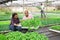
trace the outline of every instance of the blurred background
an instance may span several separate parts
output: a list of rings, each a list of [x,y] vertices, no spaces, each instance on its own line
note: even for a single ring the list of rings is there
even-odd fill
[[[45,6],[45,9],[44,10],[45,10],[46,15],[48,15],[48,12],[52,16],[50,13],[60,13],[60,5],[59,5],[60,4],[60,1],[59,0],[37,0],[37,1],[36,0],[0,0],[0,15],[2,16],[0,18],[4,15],[4,14],[6,15],[7,14],[8,15],[8,14],[11,14],[11,11],[13,13],[13,12],[17,12],[20,13],[22,17],[23,14],[24,14],[24,10],[26,10],[27,9],[29,11],[29,13],[32,13],[35,17],[36,15],[40,16],[40,11],[41,9],[40,8],[41,7],[41,3],[44,3]],[[60,17],[58,16],[59,14],[57,14],[56,16]],[[2,19],[0,19],[1,21]],[[52,14],[55,15],[55,14]],[[7,13],[5,14],[5,13]],[[35,14],[37,14],[35,15]],[[5,18],[4,18],[5,19]],[[7,19],[7,18],[6,18]]]

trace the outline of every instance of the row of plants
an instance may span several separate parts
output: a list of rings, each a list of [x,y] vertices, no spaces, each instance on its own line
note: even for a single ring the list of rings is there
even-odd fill
[[[12,14],[0,14],[0,21],[4,21],[11,20]],[[22,19],[23,18],[23,14],[17,14],[19,15],[19,19]]]
[[[9,30],[10,21],[0,21],[0,31]]]
[[[45,12],[50,13],[60,13],[60,10],[51,10],[53,11],[49,10],[51,11],[48,10]]]
[[[3,9],[5,10],[1,9],[0,12],[0,21],[5,20],[9,20],[12,12],[8,9]]]
[[[0,21],[4,21],[11,20],[11,18],[12,14],[6,14],[4,15],[0,15]],[[22,19],[23,17],[20,13],[19,15],[19,19]]]
[[[53,24],[51,25],[56,24],[60,24],[60,18],[45,18],[47,19],[42,19],[41,22],[43,25],[41,26],[48,25]]]
[[[35,19],[25,20],[21,20],[21,23],[22,27],[28,27],[28,28],[32,27],[37,28],[38,26],[43,27],[47,25],[53,24],[51,25],[60,24],[60,19],[58,18],[50,18],[46,19],[34,18]],[[10,21],[0,21],[0,31],[3,30],[8,30],[9,29]]]
[[[56,25],[49,28],[51,28],[51,29],[60,31],[60,25]]]
[[[0,40],[48,40],[48,38],[43,34],[39,34],[35,32],[29,32],[25,33],[17,32],[10,32],[4,35],[2,34],[0,34]]]
[[[0,21],[10,20],[13,12],[9,9],[7,8],[0,8]],[[22,18],[23,15],[20,15],[23,13],[17,12],[19,16],[19,18]]]
[[[0,21],[6,21],[11,19],[11,16],[9,15],[2,16],[1,14],[0,19]]]

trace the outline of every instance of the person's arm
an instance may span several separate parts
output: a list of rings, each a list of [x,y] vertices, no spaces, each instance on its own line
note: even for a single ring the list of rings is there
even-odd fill
[[[20,21],[21,20],[17,19],[17,23],[13,24],[16,26],[20,25]]]
[[[33,16],[32,14],[32,18],[35,18]]]
[[[26,20],[26,17],[24,15],[23,20]]]
[[[18,22],[17,25],[21,24],[20,23],[20,20],[18,18]]]
[[[17,22],[16,26],[21,26],[21,25],[20,21],[21,22],[18,18],[18,24]]]
[[[34,18],[32,14],[30,14],[30,17],[31,19]]]
[[[11,19],[11,24],[14,25],[13,19]]]
[[[17,25],[12,18],[11,23],[11,24],[16,26]]]

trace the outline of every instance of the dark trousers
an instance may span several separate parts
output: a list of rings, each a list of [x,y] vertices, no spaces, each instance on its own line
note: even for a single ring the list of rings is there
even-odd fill
[[[19,26],[10,25],[10,30],[14,31],[18,31],[16,30],[20,31],[23,29]]]
[[[46,16],[44,11],[42,9],[41,11],[41,18],[45,18]]]

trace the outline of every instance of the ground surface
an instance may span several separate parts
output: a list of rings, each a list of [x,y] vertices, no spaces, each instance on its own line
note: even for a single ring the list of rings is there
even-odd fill
[[[49,31],[49,27],[43,27],[45,28],[40,28],[37,30],[36,31],[36,32],[45,34],[49,39],[50,40],[60,40],[60,34],[53,32]]]

